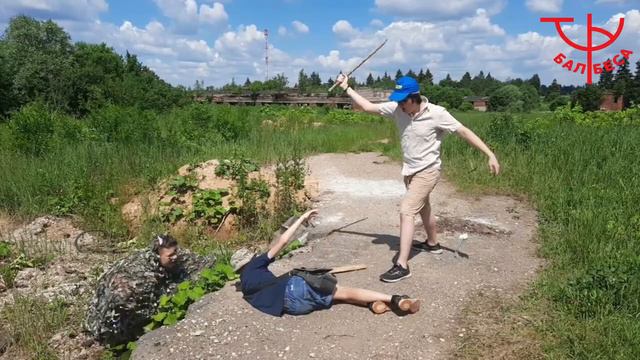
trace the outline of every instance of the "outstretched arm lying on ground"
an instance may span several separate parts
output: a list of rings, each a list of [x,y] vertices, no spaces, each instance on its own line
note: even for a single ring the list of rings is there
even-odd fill
[[[268,250],[267,256],[272,259],[285,247],[290,239],[296,231],[300,225],[310,217],[318,212],[315,210],[309,210],[298,218],[296,222],[289,227],[280,237],[276,243]]]
[[[489,160],[488,166],[492,174],[498,175],[500,171],[500,166],[498,161],[495,155],[489,148],[473,131],[469,129],[464,126],[455,131],[459,137],[467,141],[467,142],[475,147],[487,156]]]

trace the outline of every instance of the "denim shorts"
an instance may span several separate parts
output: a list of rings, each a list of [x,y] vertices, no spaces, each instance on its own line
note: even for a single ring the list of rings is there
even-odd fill
[[[309,286],[305,280],[298,276],[292,276],[289,280],[286,287],[284,301],[284,312],[291,315],[304,315],[316,310],[327,309],[331,307],[333,300],[333,294],[326,295],[319,293]]]

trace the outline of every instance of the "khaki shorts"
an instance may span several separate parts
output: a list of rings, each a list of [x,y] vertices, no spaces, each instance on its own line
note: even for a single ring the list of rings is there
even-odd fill
[[[425,169],[413,175],[404,177],[404,181],[407,191],[401,203],[400,213],[403,215],[414,216],[420,212],[428,203],[430,194],[436,185],[440,177],[440,169]]]

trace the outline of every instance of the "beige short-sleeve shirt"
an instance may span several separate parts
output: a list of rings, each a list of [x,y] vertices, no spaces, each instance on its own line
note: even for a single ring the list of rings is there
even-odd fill
[[[458,130],[463,125],[457,120],[443,107],[429,103],[426,97],[422,97],[423,103],[427,103],[427,108],[413,119],[401,110],[396,102],[390,102],[382,103],[379,111],[381,115],[394,119],[400,135],[403,154],[403,162],[402,175],[410,176],[424,169],[433,167],[440,169],[441,165],[440,152],[441,143],[444,135]]]

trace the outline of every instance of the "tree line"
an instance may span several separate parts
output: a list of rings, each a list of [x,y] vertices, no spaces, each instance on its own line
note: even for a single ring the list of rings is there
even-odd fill
[[[79,116],[85,115],[94,109],[108,104],[137,107],[150,110],[165,110],[188,100],[186,89],[172,86],[161,79],[149,68],[140,63],[136,56],[127,52],[123,57],[105,44],[72,43],[69,35],[53,21],[39,21],[26,16],[18,16],[13,18],[0,38],[0,116],[4,117],[31,102],[42,102],[52,109]]]

